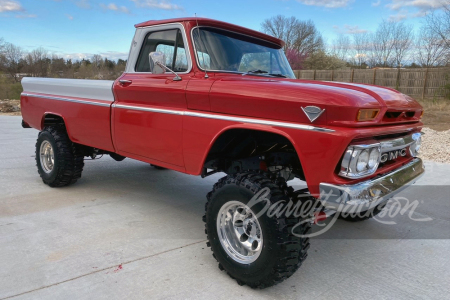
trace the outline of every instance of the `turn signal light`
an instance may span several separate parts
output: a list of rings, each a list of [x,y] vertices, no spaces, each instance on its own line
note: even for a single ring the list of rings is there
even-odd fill
[[[420,115],[420,119],[423,117],[424,111],[422,110]]]
[[[375,119],[380,111],[380,109],[360,109],[357,116],[357,121],[370,121]]]

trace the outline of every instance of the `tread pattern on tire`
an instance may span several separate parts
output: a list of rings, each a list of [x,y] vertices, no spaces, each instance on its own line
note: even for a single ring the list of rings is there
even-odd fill
[[[278,251],[278,261],[265,279],[257,282],[250,282],[235,278],[229,271],[225,270],[230,277],[236,280],[239,285],[247,285],[253,288],[264,288],[278,284],[293,275],[299,268],[307,256],[307,251],[310,246],[309,238],[301,238],[292,234],[293,227],[301,220],[292,215],[288,217],[284,215],[279,218],[274,217],[276,226]],[[214,193],[223,186],[231,184],[243,187],[255,193],[263,188],[268,187],[272,193],[270,199],[273,204],[281,199],[288,200],[290,199],[295,200],[296,196],[292,187],[288,187],[283,178],[271,178],[270,174],[259,172],[248,172],[228,175],[220,179],[214,186],[212,191],[207,194],[207,202],[205,206],[205,211],[208,211],[208,206]],[[299,234],[307,234],[311,228],[309,221],[295,228],[295,232]],[[211,247],[207,226],[205,224],[205,231],[208,241],[206,246]],[[208,222],[206,213],[203,218],[204,223]],[[224,271],[224,268],[219,262],[219,269]],[[213,257],[217,259],[213,252]]]
[[[50,182],[43,177],[39,168],[38,171],[44,183],[52,187],[63,187],[75,183],[81,176],[84,165],[84,157],[78,150],[68,137],[65,126],[61,125],[54,126],[49,126],[44,128],[39,134],[40,135],[45,132],[49,133],[54,139],[57,147],[54,150],[55,159],[59,161],[58,165],[56,178]],[[40,163],[38,141],[36,144],[36,162],[39,166]]]

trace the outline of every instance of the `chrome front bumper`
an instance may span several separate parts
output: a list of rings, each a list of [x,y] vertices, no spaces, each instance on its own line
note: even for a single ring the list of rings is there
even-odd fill
[[[353,212],[362,212],[373,208],[380,204],[386,202],[396,194],[415,182],[419,178],[424,174],[425,168],[420,158],[414,158],[411,162],[391,172],[379,177],[352,185],[335,185],[324,183],[320,183],[320,197],[319,199],[326,208],[338,211]]]

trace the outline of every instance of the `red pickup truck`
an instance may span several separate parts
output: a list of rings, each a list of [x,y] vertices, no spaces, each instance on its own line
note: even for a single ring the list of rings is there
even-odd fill
[[[119,162],[126,157],[146,162],[158,167],[204,177],[219,172],[225,173],[208,194],[204,219],[208,241],[221,270],[225,271],[239,283],[259,288],[271,286],[291,276],[306,258],[311,224],[318,219],[334,214],[348,221],[365,220],[379,213],[390,198],[423,174],[424,167],[417,154],[420,147],[423,109],[415,100],[395,90],[372,85],[296,80],[283,51],[283,41],[256,31],[214,20],[199,18],[183,18],[145,22],[136,25],[125,72],[115,81],[65,79],[23,78],[21,101],[23,127],[33,127],[40,131],[36,145],[36,159],[38,171],[44,183],[52,187],[62,187],[76,182],[81,176],[85,157],[107,154]],[[307,201],[322,204],[310,211],[308,216],[285,213],[281,215],[262,213],[267,206],[288,202],[301,208]],[[286,183],[295,178],[305,181],[308,188],[296,191]]]

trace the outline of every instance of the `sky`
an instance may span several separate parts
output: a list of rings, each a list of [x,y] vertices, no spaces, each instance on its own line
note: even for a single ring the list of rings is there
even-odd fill
[[[417,29],[422,25],[424,16],[433,9],[438,7],[441,0],[224,0],[220,1],[182,0],[0,0],[0,37],[29,51],[38,47],[44,47],[50,52],[68,58],[89,58],[95,53],[111,59],[126,59],[135,28],[134,24],[149,20],[160,19],[197,16],[220,20],[257,30],[261,30],[261,21],[277,15],[294,16],[301,20],[312,20],[327,42],[331,42],[340,34],[348,34],[374,31],[381,20],[401,21],[413,25]]]

